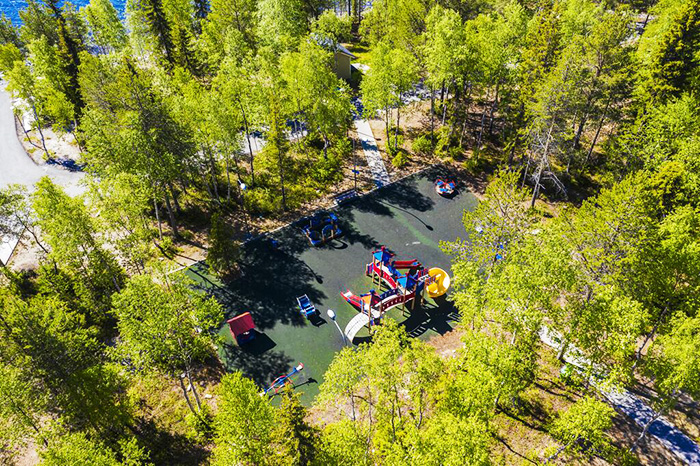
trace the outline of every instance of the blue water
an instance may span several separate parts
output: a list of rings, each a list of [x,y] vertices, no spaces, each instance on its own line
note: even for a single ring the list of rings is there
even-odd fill
[[[9,18],[14,25],[18,25],[22,22],[19,17],[19,11],[26,6],[25,0],[0,0],[0,14],[3,14]],[[119,14],[123,16],[126,0],[111,0]],[[77,7],[81,7],[88,4],[90,0],[71,0],[71,3]]]

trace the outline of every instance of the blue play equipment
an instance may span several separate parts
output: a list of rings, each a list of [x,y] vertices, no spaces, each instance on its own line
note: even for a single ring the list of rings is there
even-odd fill
[[[314,246],[320,246],[330,240],[334,239],[342,234],[342,230],[338,227],[338,219],[336,215],[332,213],[317,213],[308,220],[309,223],[302,228],[303,231],[310,243]]]
[[[438,178],[435,182],[435,189],[438,194],[442,196],[450,196],[454,194],[456,189],[456,183],[452,180],[448,179]]]
[[[306,294],[302,296],[297,298],[298,305],[300,310],[301,314],[308,318],[316,313],[317,311],[315,307]]]

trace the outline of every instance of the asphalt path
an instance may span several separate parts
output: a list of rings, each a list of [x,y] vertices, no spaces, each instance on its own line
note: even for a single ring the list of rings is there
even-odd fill
[[[0,124],[0,189],[12,184],[22,184],[32,190],[35,183],[44,176],[48,176],[56,183],[61,186],[71,195],[76,195],[83,192],[79,182],[85,174],[78,172],[74,172],[61,168],[44,164],[37,164],[27,155],[18,138],[16,132],[10,96],[4,89],[4,85],[0,83]]]

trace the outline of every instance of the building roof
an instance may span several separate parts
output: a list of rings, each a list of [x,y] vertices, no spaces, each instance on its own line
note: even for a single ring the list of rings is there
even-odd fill
[[[319,34],[314,33],[310,35],[314,41],[319,45],[327,49],[333,49],[333,42],[330,38],[319,35]],[[350,57],[352,60],[358,58],[353,54],[345,47],[342,44],[338,43],[335,46],[335,52]]]
[[[356,58],[358,57],[353,54],[345,47],[342,44],[338,43],[336,47],[336,52],[339,53],[343,54],[350,57],[352,59],[358,59]]]
[[[231,331],[236,337],[239,335],[247,332],[254,329],[255,327],[251,314],[247,312],[227,320],[228,325],[229,324]]]

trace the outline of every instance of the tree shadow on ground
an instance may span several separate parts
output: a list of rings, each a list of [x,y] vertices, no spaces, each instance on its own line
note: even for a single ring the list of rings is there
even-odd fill
[[[515,450],[507,443],[506,439],[505,439],[499,435],[495,434],[494,438],[507,448],[509,451],[521,459],[530,463],[536,465],[539,464],[526,456]]]
[[[150,460],[156,465],[198,465],[206,463],[209,452],[206,447],[184,436],[159,428],[152,419],[138,418],[134,430],[138,437],[142,446],[150,453]]]
[[[452,330],[453,324],[457,322],[459,318],[459,313],[454,304],[446,300],[441,300],[437,305],[427,302],[423,302],[421,306],[416,306],[415,310],[411,311],[407,319],[401,322],[409,336],[414,337],[418,337],[430,330],[442,335]]]
[[[288,356],[281,352],[275,351],[269,348],[263,351],[257,351],[255,346],[247,346],[241,347],[228,343],[224,343],[221,347],[222,353],[222,357],[228,367],[234,367],[238,370],[245,376],[251,379],[259,386],[264,387],[268,384],[275,378],[280,375],[287,374],[292,366],[293,360]],[[256,338],[262,336],[258,334]]]
[[[250,312],[258,329],[263,330],[271,328],[278,323],[299,326],[308,325],[298,309],[296,298],[306,294],[312,302],[318,302],[326,297],[324,293],[313,286],[314,282],[322,283],[324,278],[317,274],[306,264],[298,258],[282,249],[272,250],[268,241],[257,240],[247,244],[243,251],[239,264],[241,276],[224,286],[207,279],[198,283],[199,287],[205,291],[214,295],[225,308],[226,318],[245,312]],[[197,267],[205,267],[202,263]]]
[[[418,179],[425,177],[431,179],[435,176],[432,169],[430,169],[396,182],[388,186],[379,189],[361,198],[352,201],[352,207],[362,212],[366,212],[384,216],[393,217],[392,207],[404,210],[412,210],[420,212],[426,212],[433,209],[435,202],[427,196],[421,193],[418,187]]]

